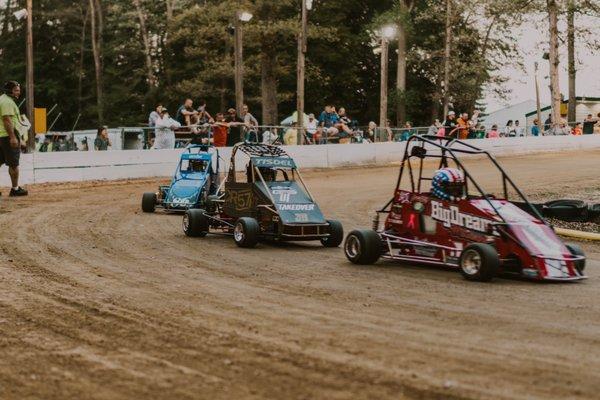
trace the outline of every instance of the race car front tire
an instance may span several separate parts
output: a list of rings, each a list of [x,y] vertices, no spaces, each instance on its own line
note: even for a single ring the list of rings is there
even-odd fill
[[[240,217],[237,221],[234,227],[234,240],[236,244],[240,247],[245,248],[251,248],[256,246],[259,240],[260,228],[258,223],[255,218],[245,217]]]
[[[567,243],[566,245],[567,249],[571,252],[572,255],[577,256],[581,256],[585,257],[585,254],[579,245],[571,243]],[[582,276],[585,269],[585,264],[586,260],[584,259],[582,260],[574,261],[575,267],[578,272],[579,272]]]
[[[355,230],[349,233],[344,243],[344,252],[349,261],[355,264],[366,265],[374,264],[378,260],[381,255],[383,246],[381,238],[377,232],[364,229],[366,230]]]
[[[208,217],[204,214],[204,210],[196,209],[188,209],[185,213],[183,217],[182,227],[185,234],[190,237],[203,237],[207,235],[209,231],[209,221]]]
[[[330,231],[329,236],[321,239],[321,242],[324,247],[338,247],[343,241],[344,237],[343,226],[339,221],[335,220],[328,220]]]
[[[466,247],[461,253],[459,264],[463,276],[466,280],[485,282],[490,281],[499,273],[500,261],[496,249],[490,245],[482,243],[475,243]]]
[[[148,192],[143,194],[141,206],[142,206],[142,211],[146,213],[153,213],[155,210],[156,205],[157,201],[157,197],[156,193],[148,193]]]

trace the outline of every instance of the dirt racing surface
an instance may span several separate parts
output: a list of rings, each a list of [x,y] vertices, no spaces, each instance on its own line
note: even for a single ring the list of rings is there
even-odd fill
[[[181,215],[140,213],[141,192],[155,190],[155,180],[129,182],[30,186],[30,197],[21,199],[8,198],[6,188],[0,202],[0,399],[457,399],[599,398],[600,380],[600,245],[582,244],[588,255],[588,281],[566,284],[545,284],[503,279],[484,284],[465,281],[457,271],[387,263],[362,267],[349,264],[340,249],[326,249],[317,244],[261,244],[255,249],[238,249],[230,237],[187,238],[181,233]],[[391,196],[398,167],[309,172],[304,177],[327,217],[341,219],[347,232],[356,227],[369,227],[373,211]],[[550,193],[567,198],[572,191],[599,190],[600,151],[517,157],[499,159],[523,190],[532,195]],[[494,186],[499,183],[485,162],[471,160],[483,183]]]

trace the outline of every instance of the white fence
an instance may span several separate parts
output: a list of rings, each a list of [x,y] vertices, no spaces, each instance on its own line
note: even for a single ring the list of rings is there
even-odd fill
[[[182,149],[175,150],[127,150],[96,152],[60,152],[24,154],[21,159],[21,184],[99,180],[114,180],[118,179],[171,176]],[[295,159],[300,168],[328,168],[358,165],[384,165],[401,160],[407,142],[391,143],[386,143],[341,145],[337,144],[310,146],[287,146],[286,149]],[[487,150],[497,156],[581,149],[600,149],[600,135],[588,135],[584,136],[560,136],[482,139],[469,140],[469,143]],[[0,171],[0,185],[9,186],[9,180],[6,166],[1,166]],[[228,165],[231,152],[231,148],[220,148],[220,155]],[[599,168],[600,160],[595,163],[591,168]]]

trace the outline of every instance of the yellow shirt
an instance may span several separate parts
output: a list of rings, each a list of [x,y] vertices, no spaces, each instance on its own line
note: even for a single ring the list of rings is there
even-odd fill
[[[20,115],[18,107],[14,101],[10,96],[4,94],[0,96],[0,117],[9,116],[11,117],[12,124],[15,129],[19,123],[19,115]],[[0,137],[7,137],[8,133],[5,127],[3,122],[0,121]]]

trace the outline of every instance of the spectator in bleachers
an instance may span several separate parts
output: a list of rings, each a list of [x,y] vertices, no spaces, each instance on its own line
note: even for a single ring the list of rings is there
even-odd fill
[[[599,120],[593,118],[592,114],[588,114],[586,118],[583,122],[583,134],[593,134],[594,132],[594,126],[598,121]]]
[[[469,122],[468,113],[462,113],[456,122],[458,127],[459,127],[458,134],[458,138],[462,140],[467,139],[468,137],[470,124]]]
[[[495,139],[500,137],[500,135],[498,131],[498,127],[495,123],[491,128],[487,135],[488,138],[492,138]]]
[[[175,119],[179,122],[181,126],[189,126],[197,123],[198,119],[198,112],[193,107],[193,100],[189,98],[185,100],[184,104],[179,107],[177,111]]]
[[[512,137],[516,136],[516,133],[514,125],[513,120],[509,120],[506,125],[503,134],[503,136],[508,137]]]
[[[524,133],[524,128],[521,127],[520,124],[519,120],[515,120],[514,131],[515,129],[515,136],[520,137],[525,136]]]
[[[229,126],[225,119],[224,114],[219,112],[215,115],[216,119],[212,127],[213,137],[213,145],[216,147],[226,147],[228,140],[228,130]]]
[[[174,130],[182,125],[179,122],[171,118],[166,108],[161,109],[161,115],[159,119],[156,120],[155,139],[153,144],[152,149],[171,149],[175,148],[175,137]]]
[[[155,127],[156,125],[156,120],[160,118],[161,113],[163,106],[160,104],[158,104],[155,109],[149,114],[148,121],[148,126],[151,127]]]
[[[284,135],[283,140],[285,145],[297,145],[298,135],[297,123],[294,123],[291,127],[287,129]]]
[[[230,108],[227,113],[225,120],[228,124],[229,128],[227,139],[227,146],[233,146],[237,143],[245,140],[243,132],[244,120],[240,118],[234,108]]]
[[[393,141],[394,137],[393,136],[393,131],[391,126],[391,122],[388,118],[386,121],[386,123],[384,128],[386,135],[386,141]]]
[[[578,122],[573,128],[571,134],[576,136],[583,135],[583,130],[582,123],[580,123]]]
[[[104,126],[97,129],[97,135],[94,141],[94,147],[96,151],[107,151],[109,146],[110,148],[112,145],[108,136],[108,127]]]
[[[313,113],[308,114],[308,122],[306,128],[306,137],[309,144],[316,144],[316,137],[318,125],[318,123]]]
[[[206,124],[210,124],[214,123],[214,119],[206,109],[207,105],[205,100],[202,100],[199,102],[199,106],[197,110],[197,116],[198,122],[196,122],[200,125]]]
[[[532,135],[536,137],[540,135],[539,121],[538,119],[534,119],[533,124],[531,131]]]
[[[339,130],[336,128],[339,118],[332,105],[326,105],[324,110],[321,114],[318,121],[319,125],[318,133],[320,137],[320,142],[326,143],[330,140],[337,140],[339,137]]]
[[[435,119],[433,123],[429,126],[427,134],[429,135],[433,135],[434,136],[438,134],[438,132],[442,126],[439,120],[440,119]]]
[[[370,121],[367,128],[366,137],[367,141],[373,143],[377,141],[376,136],[377,138],[377,125],[374,121]]]
[[[445,135],[446,137],[455,136],[456,134],[455,129],[457,125],[456,124],[456,115],[454,111],[449,111],[443,124],[443,125],[445,129]]]
[[[245,140],[254,143],[258,142],[258,126],[259,124],[257,119],[249,112],[249,108],[247,104],[244,104],[242,108],[242,118],[244,122],[246,134],[245,135]]]

